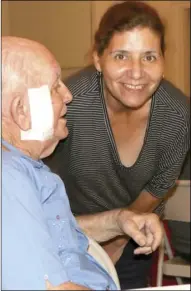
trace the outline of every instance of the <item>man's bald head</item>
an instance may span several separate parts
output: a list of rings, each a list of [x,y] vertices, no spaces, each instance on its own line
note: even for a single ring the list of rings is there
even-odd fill
[[[54,57],[43,45],[31,40],[14,37],[2,37],[2,78],[3,82],[2,87],[3,91],[2,110],[2,138],[29,156],[35,159],[43,158],[51,154],[60,140],[66,138],[68,132],[64,116],[67,110],[65,105],[72,100],[72,95],[61,80],[61,69]]]
[[[58,64],[52,54],[41,44],[34,41],[17,37],[12,37],[6,36],[2,38],[2,92],[3,102],[6,98],[6,105],[8,101],[7,98],[11,98],[18,94],[20,95],[26,94],[28,88],[38,87],[44,84],[52,85],[48,83],[50,83],[52,70],[55,66],[55,70],[59,70]],[[50,71],[50,67],[52,68]]]

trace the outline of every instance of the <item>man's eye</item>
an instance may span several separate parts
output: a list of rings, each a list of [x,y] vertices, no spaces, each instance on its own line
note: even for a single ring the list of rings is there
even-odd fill
[[[58,92],[61,87],[60,83],[59,85],[58,83],[55,88],[55,91]]]
[[[144,57],[143,60],[145,61],[152,62],[156,60],[156,56],[150,55],[148,55]]]

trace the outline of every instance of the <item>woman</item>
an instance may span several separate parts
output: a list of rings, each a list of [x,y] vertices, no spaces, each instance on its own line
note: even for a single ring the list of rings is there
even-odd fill
[[[94,67],[90,67],[69,78],[65,83],[73,94],[73,101],[68,107],[67,121],[70,134],[67,140],[60,143],[54,154],[47,162],[51,168],[59,174],[65,183],[72,210],[84,230],[88,228],[92,221],[85,214],[93,214],[112,209],[127,207],[140,212],[153,212],[162,213],[163,200],[169,188],[173,186],[180,172],[182,164],[189,147],[189,116],[187,98],[171,84],[163,79],[165,46],[164,41],[164,27],[156,11],[145,3],[134,1],[128,1],[111,6],[102,18],[98,30],[95,35],[95,41],[93,49],[93,59]],[[146,287],[152,255],[135,257],[132,252],[137,245],[126,237],[119,237],[103,246],[115,263],[122,289]]]

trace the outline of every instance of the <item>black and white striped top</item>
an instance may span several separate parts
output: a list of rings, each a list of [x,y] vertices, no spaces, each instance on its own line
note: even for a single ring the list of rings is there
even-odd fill
[[[163,80],[160,86],[152,99],[152,103],[149,123],[145,137],[144,144],[137,160],[133,166],[129,167],[125,167],[121,162],[118,153],[108,118],[106,107],[101,91],[101,84],[100,77],[93,68],[88,68],[69,78],[65,83],[73,94],[73,102],[68,106],[67,121],[68,119],[69,136],[66,140],[61,142],[51,157],[45,161],[53,171],[57,172],[64,181],[69,198],[72,210],[75,215],[83,214],[94,213],[130,205],[138,196],[142,190],[146,190],[156,197],[163,197],[178,177],[187,151],[189,147],[190,133],[189,126],[190,122],[189,111],[189,107],[187,99],[180,91],[167,81]]]

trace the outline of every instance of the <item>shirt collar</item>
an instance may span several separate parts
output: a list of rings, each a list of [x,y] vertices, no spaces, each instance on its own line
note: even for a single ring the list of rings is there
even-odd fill
[[[30,157],[26,155],[21,151],[17,148],[12,145],[6,141],[2,139],[2,145],[3,145],[11,152],[29,161],[33,164],[34,167],[39,168],[45,167],[49,168],[40,160],[35,160]]]

